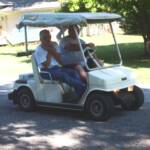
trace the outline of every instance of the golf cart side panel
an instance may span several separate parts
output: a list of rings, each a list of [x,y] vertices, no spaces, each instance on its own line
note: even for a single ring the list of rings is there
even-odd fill
[[[53,83],[47,83],[49,84],[45,83],[42,83],[38,89],[38,93],[41,93],[39,94],[44,96],[43,97],[36,100],[39,101],[46,102],[50,102],[61,103],[63,98],[62,99],[62,95],[63,91],[62,88],[59,84]],[[42,90],[42,94],[41,92]],[[41,97],[40,95],[39,97]]]
[[[51,82],[47,82],[39,83],[37,84],[36,80],[35,79],[34,83],[29,82],[30,86],[31,85],[30,87],[34,96],[35,100],[41,102],[39,101],[46,102],[53,102],[58,103],[62,102],[62,91],[63,93],[61,86],[58,84],[54,83],[50,81]]]
[[[116,89],[122,89],[129,86],[134,85],[135,85],[135,79],[134,74],[125,67],[119,66],[121,67],[115,67],[104,69],[96,70],[89,72],[89,84],[90,89],[97,88],[103,91],[112,91]]]
[[[15,91],[18,91],[20,88],[25,87],[29,89],[31,90],[29,91],[31,91],[33,95],[35,100],[37,101],[48,102],[52,102],[56,101],[54,102],[59,103],[62,101],[62,89],[59,84],[49,83],[42,83],[37,85],[35,81],[33,80],[29,81],[28,80],[28,84],[21,84],[15,83],[14,88]]]
[[[13,87],[14,91],[18,91],[17,92],[22,88],[28,88],[32,93],[35,99],[37,99],[41,98],[41,97],[38,91],[39,91],[39,86],[37,89],[35,82],[19,83],[16,83],[15,81],[14,88]]]

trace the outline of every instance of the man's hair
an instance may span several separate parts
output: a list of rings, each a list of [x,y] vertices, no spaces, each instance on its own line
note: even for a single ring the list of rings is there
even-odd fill
[[[45,36],[45,33],[49,33],[50,34],[49,30],[45,29],[43,30],[41,30],[39,34],[40,38],[40,40],[44,38],[43,37]]]

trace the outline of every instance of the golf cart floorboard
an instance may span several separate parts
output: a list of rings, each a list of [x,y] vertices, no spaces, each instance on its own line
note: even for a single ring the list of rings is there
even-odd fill
[[[79,110],[81,111],[85,108],[82,106],[77,104],[69,103],[63,103],[65,102],[61,103],[55,103],[41,102],[37,102],[37,105],[40,106],[52,108],[64,109],[75,110]]]

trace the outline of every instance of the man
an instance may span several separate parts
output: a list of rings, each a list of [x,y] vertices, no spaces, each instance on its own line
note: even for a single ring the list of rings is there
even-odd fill
[[[57,49],[57,44],[51,41],[51,36],[49,30],[42,30],[40,33],[40,39],[41,43],[36,49],[35,54],[34,54],[38,65],[40,69],[46,71],[50,72],[52,79],[55,80],[61,81],[66,83],[71,86],[75,88],[76,93],[79,97],[82,96],[82,95],[85,90],[85,85],[81,80],[77,73],[74,70],[65,68],[59,66],[58,63],[61,64],[61,58],[60,54],[56,51]]]
[[[60,43],[59,45],[62,56],[62,61],[63,65],[71,67],[75,69],[79,72],[80,76],[83,80],[84,81],[86,81],[87,75],[86,71],[83,69],[84,65],[85,67],[84,62],[81,51],[80,50],[79,44],[75,33],[74,27],[76,28],[78,35],[79,33],[79,28],[76,26],[72,27],[74,26],[69,26],[68,31],[68,36],[65,37],[61,39]],[[89,47],[93,48],[95,47],[93,43],[89,43],[87,44],[82,40],[80,39],[81,44],[83,48]]]

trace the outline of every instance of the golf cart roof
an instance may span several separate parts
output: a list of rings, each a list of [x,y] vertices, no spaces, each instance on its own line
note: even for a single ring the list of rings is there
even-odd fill
[[[102,23],[116,21],[121,19],[121,16],[117,14],[111,13],[27,13],[29,14],[25,14],[22,19],[17,26],[18,28],[22,28],[24,26],[41,27],[55,26],[59,27],[73,25],[84,25],[88,23]]]

